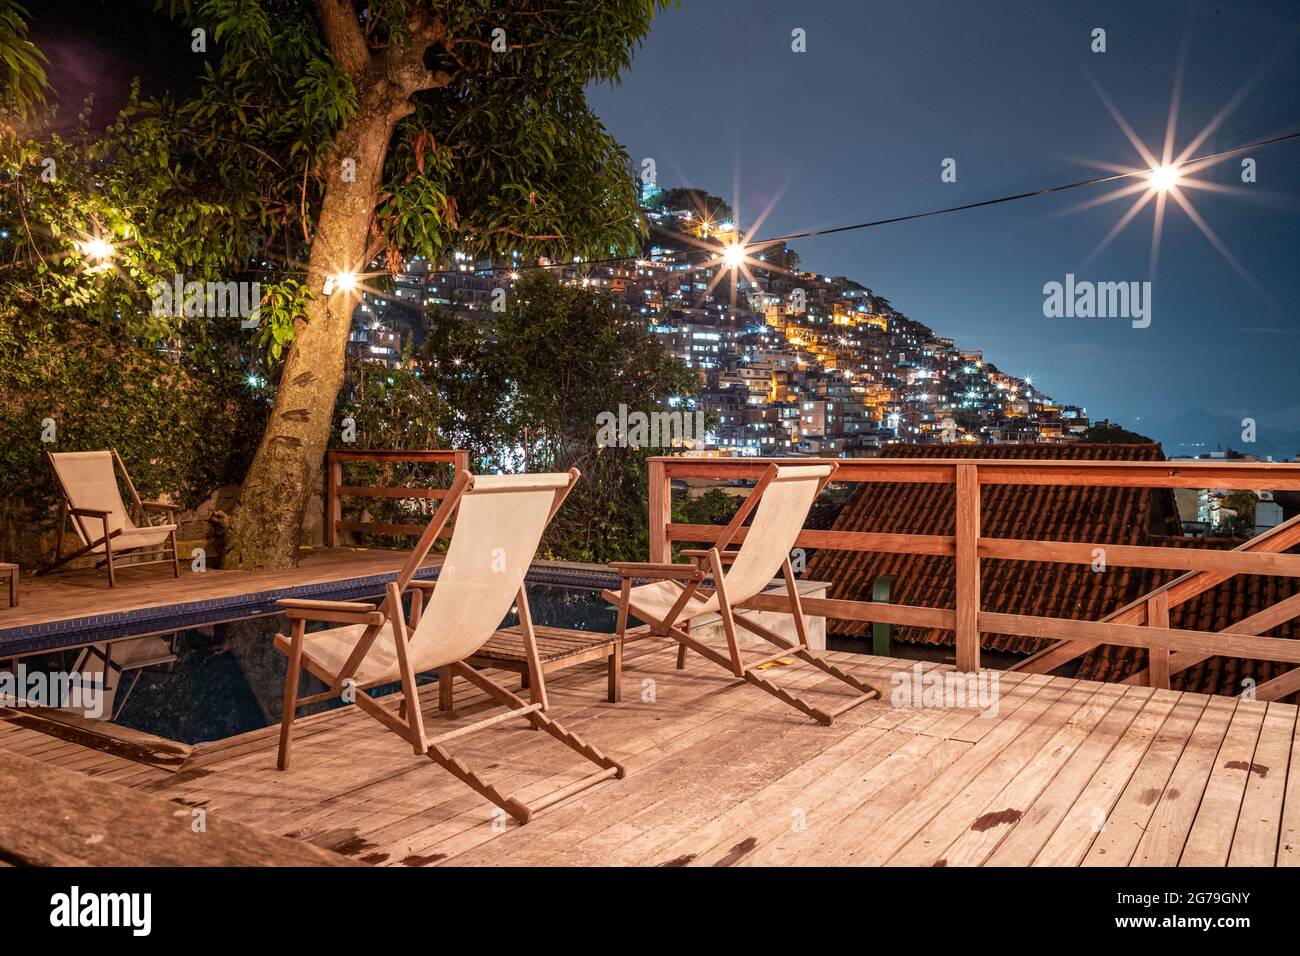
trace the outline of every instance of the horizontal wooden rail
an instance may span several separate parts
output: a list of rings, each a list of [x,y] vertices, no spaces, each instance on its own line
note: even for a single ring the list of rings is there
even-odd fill
[[[1300,664],[1300,641],[1287,639],[1237,635],[1223,632],[1212,633],[1155,626],[1122,625],[1069,619],[1037,617],[987,612],[980,612],[979,621],[981,631],[1028,637],[1066,639],[1092,639],[1101,643],[1142,648],[1155,647],[1210,656],[1223,655]]]
[[[1296,518],[1231,550],[983,537],[980,530],[981,488],[992,485],[1053,485],[1093,487],[1300,490],[1300,465],[1268,463],[1174,462],[1077,462],[1056,460],[735,458],[656,456],[649,460],[650,562],[669,562],[674,542],[712,543],[720,539],[721,526],[675,523],[671,519],[672,479],[756,481],[771,464],[804,465],[835,461],[835,484],[868,482],[948,484],[955,487],[954,534],[909,534],[804,529],[795,541],[798,547],[836,551],[931,555],[954,558],[956,609],[933,608],[840,599],[804,598],[806,612],[837,619],[951,630],[956,633],[958,669],[978,669],[980,633],[998,633],[1055,641],[1052,647],[1021,662],[1017,669],[1046,672],[1103,643],[1151,649],[1154,674],[1144,670],[1143,676],[1167,687],[1168,675],[1215,654],[1300,664],[1300,642],[1257,635],[1297,616],[1300,597],[1281,602],[1222,632],[1210,633],[1169,628],[1168,610],[1239,574],[1300,577],[1300,555],[1281,553],[1300,542],[1300,518]],[[993,613],[980,610],[980,565],[983,560],[1010,560],[1092,566],[1100,559],[1108,566],[1174,570],[1187,573],[1096,622]],[[781,596],[760,594],[742,606],[757,610],[783,610]],[[1269,683],[1275,692],[1300,689],[1299,669]],[[734,542],[744,542],[744,528]]]
[[[1261,553],[1170,547],[1137,546],[1113,544],[1040,541],[993,538],[980,538],[978,551],[982,557],[1000,559],[1089,565],[1100,558],[1107,565],[1156,569],[1207,571],[1221,571],[1231,575],[1238,573],[1295,577],[1300,576],[1300,555]]]
[[[801,532],[796,542],[797,547],[866,552],[881,552],[953,556],[955,552],[955,537],[951,535],[884,534],[861,532],[841,532],[806,530]],[[666,527],[671,541],[712,543],[717,540],[724,527],[715,525],[670,524]],[[738,542],[743,541],[748,529],[743,527],[734,539]]]
[[[1168,488],[1220,488],[1236,490],[1300,490],[1300,466],[1288,463],[1150,462],[1034,461],[987,459],[936,459],[702,458],[682,456],[655,456],[650,459],[652,466],[661,465],[667,478],[756,479],[769,464],[812,464],[836,462],[835,482],[955,483],[958,465],[976,465],[980,485],[1048,485]]]
[[[440,500],[446,497],[449,489],[431,489],[407,487],[353,486],[341,486],[336,489],[337,494],[342,497],[378,497],[404,499],[429,499]]]
[[[1142,597],[1102,618],[1101,623],[1140,624],[1146,622],[1147,598],[1156,593],[1166,592],[1170,608],[1184,603],[1233,577],[1232,571],[1195,571],[1183,575]],[[1047,673],[1098,646],[1097,642],[1075,641],[1062,641],[1019,662],[1013,669],[1034,673]],[[1295,517],[1274,528],[1243,543],[1232,553],[1278,553],[1300,543],[1300,517]]]
[[[813,615],[837,619],[951,630],[955,630],[956,618],[955,610],[894,604],[880,602],[868,602],[803,596],[800,601],[805,612]],[[761,593],[738,606],[746,609],[776,611],[789,611],[789,601],[783,594]]]
[[[416,463],[441,463],[458,464],[462,459],[468,465],[468,451],[455,449],[451,450],[436,449],[432,450],[352,449],[331,449],[328,453],[331,459],[339,461],[388,461]]]
[[[469,468],[469,453],[464,450],[394,450],[372,449],[330,449],[327,454],[327,471],[325,537],[328,548],[337,546],[339,532],[388,535],[419,535],[426,529],[424,524],[367,522],[343,519],[341,498],[346,497],[362,497],[409,500],[443,500],[447,494],[447,489],[377,486],[343,485],[343,462],[362,461],[385,463],[451,464],[455,475]]]

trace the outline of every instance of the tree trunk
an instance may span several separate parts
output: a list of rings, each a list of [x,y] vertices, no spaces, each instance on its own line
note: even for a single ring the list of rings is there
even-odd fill
[[[388,145],[398,120],[411,111],[404,96],[395,103],[386,83],[361,96],[357,116],[340,134],[334,150],[310,254],[307,283],[316,297],[308,303],[285,363],[271,416],[245,481],[228,532],[223,568],[292,568],[296,562],[305,510],[320,477],[336,400],[343,383],[346,345],[359,292],[336,289],[327,297],[322,292],[327,276],[344,271],[364,271],[370,224],[377,203]],[[345,158],[356,160],[355,182],[344,182],[340,173]]]

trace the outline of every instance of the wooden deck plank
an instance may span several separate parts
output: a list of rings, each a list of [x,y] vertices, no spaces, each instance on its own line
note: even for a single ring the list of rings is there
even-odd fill
[[[945,851],[967,831],[996,825],[994,821],[1013,818],[1020,812],[1015,804],[996,804],[992,802],[1007,786],[1007,782],[1034,768],[1042,758],[1042,754],[1068,722],[1078,715],[1090,713],[1089,706],[1098,694],[1106,695],[1104,685],[1072,684],[1061,688],[1061,696],[1013,741],[951,801],[946,805],[905,845],[887,861],[889,865],[929,866],[949,864]],[[1117,695],[1109,695],[1106,709]]]
[[[914,735],[910,740],[896,733],[894,738],[903,737],[897,750],[865,774],[861,780],[839,792],[815,819],[810,816],[806,832],[779,834],[745,862],[747,866],[786,861],[799,865],[830,865],[855,861],[853,857],[869,852],[886,833],[887,823],[927,794],[929,785],[940,779],[976,746],[943,733]],[[1002,696],[997,715],[975,718],[996,726],[1010,722],[1055,679],[1034,674]],[[967,725],[972,716],[969,711],[950,712],[955,731]]]
[[[1106,820],[1102,830],[1096,837],[1080,865],[1089,866],[1127,866],[1149,824],[1156,807],[1208,701],[1205,696],[1185,694],[1162,726]]]
[[[1215,696],[1208,702],[1152,814],[1147,828],[1132,858],[1131,866],[1176,866],[1185,845],[1218,752],[1236,707],[1236,699]]]
[[[1181,693],[1157,689],[1147,700],[1141,712],[1129,726],[1123,736],[1109,752],[1034,860],[1034,866],[1077,866],[1086,855],[1098,833],[1103,831],[1112,809],[1145,756],[1148,749],[1181,698]]]
[[[1228,860],[1228,866],[1271,866],[1276,864],[1283,803],[1290,761],[1290,753],[1296,730],[1296,709],[1291,706],[1269,703],[1254,756],[1249,766],[1248,779]]]
[[[1218,753],[1184,849],[1179,861],[1179,866],[1223,866],[1227,863],[1258,741],[1268,706],[1265,702],[1240,700]]]
[[[1291,746],[1287,784],[1280,824],[1277,857],[1277,866],[1295,867],[1300,865],[1300,717]]]
[[[1232,864],[1295,863],[1300,807],[1296,707],[1282,704],[1237,704],[1235,700],[1023,673],[999,674],[1001,693],[996,716],[948,707],[897,708],[888,697],[892,682],[914,662],[838,653],[830,657],[881,687],[886,699],[865,703],[825,728],[692,655],[678,672],[673,644],[647,639],[627,646],[625,701],[615,706],[604,700],[605,668],[598,662],[580,664],[548,678],[554,717],[628,765],[628,778],[604,783],[519,825],[509,820],[494,829],[495,808],[353,707],[312,715],[298,721],[293,768],[277,772],[275,727],[196,747],[178,771],[159,769],[0,721],[0,747],[33,752],[43,762],[78,768],[83,779],[112,780],[261,831],[336,850],[356,862],[385,865],[777,865],[870,864],[1147,863],[1211,853]],[[455,755],[528,800],[575,779],[587,769],[551,739],[504,723],[455,742]],[[477,688],[459,680],[452,715],[437,711],[437,683],[420,684],[421,708],[434,726],[454,727],[493,706]],[[839,683],[813,668],[774,668],[773,679],[814,695],[840,691]],[[1100,835],[1090,832],[1097,808],[1109,815]],[[1214,816],[1232,816],[1225,830],[1208,826]],[[921,673],[950,672],[948,665],[926,663]],[[497,670],[497,678],[516,688],[519,677]],[[1243,770],[1222,766],[1244,758]]]
[[[1094,773],[1140,712],[1151,693],[1151,688],[1129,687],[1085,740],[985,861],[985,865],[1004,866],[1028,866],[1072,807]]]
[[[1004,720],[983,722],[990,728],[979,733],[980,739],[969,748],[947,772],[935,780],[904,807],[885,820],[869,844],[855,849],[849,859],[857,865],[877,866],[885,864],[904,848],[951,801],[1025,733],[1042,724],[1057,702],[1069,693],[1076,681],[1052,677],[1034,696]]]
[[[630,780],[634,774],[639,784],[634,789],[649,796],[611,795],[608,804],[580,813],[577,808],[563,813],[557,812],[536,822],[542,833],[539,841],[555,847],[571,845],[581,840],[583,830],[615,828],[626,838],[631,831],[622,827],[623,821],[646,807],[664,801],[664,794],[671,794],[676,776],[686,772],[696,748],[716,734],[721,720],[744,720],[747,726],[753,726],[755,714],[782,713],[788,709],[773,698],[745,685],[735,685],[735,690],[727,692],[733,704],[697,736],[698,719],[683,733],[680,728],[665,722],[653,734],[660,741],[645,749],[640,749],[652,739],[643,736],[628,747]],[[511,839],[515,848],[498,857],[475,851],[456,858],[456,862],[517,862],[521,859],[535,859],[540,851],[524,844],[533,844],[537,838],[516,833]],[[840,719],[859,719],[868,724],[885,706],[873,700]],[[883,676],[894,664],[888,661],[883,669],[878,659],[863,659],[867,667],[858,666],[855,671],[871,678]],[[717,680],[701,669],[699,681]],[[687,711],[683,708],[672,715],[680,719]]]
[[[511,837],[519,857],[506,853],[500,860],[524,865],[535,864],[546,854],[558,852],[568,865],[580,865],[583,860],[601,860],[643,835],[669,806],[685,810],[698,798],[701,781],[683,773],[683,764],[689,764],[696,752],[704,754],[714,778],[734,773],[741,759],[759,740],[769,740],[797,726],[803,731],[821,729],[783,703],[749,685],[732,681],[720,669],[698,663],[694,665],[704,681],[720,679],[732,687],[726,721],[702,737],[659,739],[661,749],[670,744],[673,755],[650,762],[628,755],[629,777],[636,774],[639,786],[607,794],[605,800],[577,801],[551,812],[546,832],[539,838],[521,829]],[[797,690],[817,686],[829,678],[811,667],[791,668],[792,674],[781,682]],[[439,850],[454,859],[478,842],[473,837],[459,836],[439,841]],[[656,703],[644,711],[645,724],[653,728]],[[651,786],[653,780],[662,780],[662,786]]]
[[[1123,687],[1113,684],[1093,685],[1087,682],[1084,687],[1092,690],[1092,696],[1056,733],[1039,754],[995,795],[976,818],[971,820],[962,834],[939,854],[947,866],[973,866],[982,864],[1007,834],[1055,777],[1123,695]]]

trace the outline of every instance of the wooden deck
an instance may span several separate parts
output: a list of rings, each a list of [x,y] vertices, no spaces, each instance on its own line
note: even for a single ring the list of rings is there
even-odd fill
[[[604,667],[593,661],[549,679],[553,715],[628,766],[627,779],[605,783],[521,826],[494,818],[493,807],[352,707],[299,720],[291,771],[276,772],[274,728],[194,748],[181,766],[155,766],[0,721],[0,747],[198,807],[215,816],[336,850],[362,862],[382,865],[625,864],[648,865],[1281,865],[1300,865],[1300,755],[1294,706],[1003,672],[997,716],[952,708],[898,709],[889,704],[889,675],[913,662],[842,653],[833,657],[881,685],[886,697],[851,711],[828,728],[814,724],[762,692],[692,658],[685,671],[674,670],[675,651],[656,640],[628,646],[622,704],[604,701]],[[450,750],[508,791],[534,798],[565,785],[589,769],[551,739],[507,723],[456,741]],[[835,692],[815,669],[776,667],[773,680]],[[454,722],[487,710],[481,693],[458,681]],[[437,686],[422,687],[427,717],[438,727]]]

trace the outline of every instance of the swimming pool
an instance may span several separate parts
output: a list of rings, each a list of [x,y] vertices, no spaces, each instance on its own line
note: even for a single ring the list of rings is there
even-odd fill
[[[148,638],[153,658],[174,656],[174,660],[124,672],[108,683],[114,686],[110,712],[112,723],[187,744],[216,740],[279,723],[287,659],[271,643],[276,632],[289,633],[289,623],[282,615],[270,615],[180,631],[170,638]],[[534,623],[611,634],[615,627],[615,613],[596,590],[553,584],[528,584],[527,591]],[[77,655],[66,651],[26,658],[28,669],[64,670],[73,667]],[[304,671],[300,697],[325,691],[326,685]],[[343,706],[342,701],[327,701],[300,709],[302,715]],[[513,611],[503,622],[503,627],[518,623]],[[396,690],[396,686],[374,689],[373,695]],[[126,653],[126,641],[112,642]],[[418,679],[422,683],[435,678],[427,675]],[[308,630],[331,626],[322,623]]]

